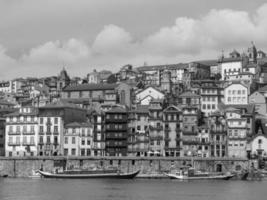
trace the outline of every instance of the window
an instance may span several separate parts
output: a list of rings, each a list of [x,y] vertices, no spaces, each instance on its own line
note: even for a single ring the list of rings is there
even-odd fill
[[[64,155],[67,156],[68,154],[68,149],[64,149]]]
[[[206,108],[206,104],[203,104],[202,107],[203,110],[207,109]]]
[[[58,126],[54,126],[54,133],[58,133]]]
[[[25,136],[23,136],[23,144],[27,144],[27,137]]]
[[[43,144],[43,136],[40,136],[39,139],[39,143]]]
[[[81,156],[85,156],[85,149],[81,149]]]
[[[44,122],[43,117],[41,117],[40,120],[40,124],[43,124]]]
[[[58,144],[58,137],[56,136],[54,136],[54,144]]]
[[[31,126],[30,128],[30,132],[32,133],[36,132],[34,130],[34,126]]]
[[[16,126],[16,132],[19,133],[20,131],[20,126]]]
[[[44,132],[43,127],[44,126],[40,126],[40,133],[43,133]]]
[[[58,118],[56,116],[54,119],[54,123],[57,124],[58,124]]]
[[[212,109],[215,109],[215,104],[212,104]]]
[[[82,91],[79,92],[79,96],[81,99],[82,95]]]
[[[65,139],[64,143],[67,144],[68,144],[68,137],[65,137],[64,141]]]
[[[75,137],[72,137],[72,144],[75,144],[76,142]]]
[[[33,145],[34,145],[35,141],[34,143],[34,136],[31,136],[30,139],[30,144]]]
[[[91,143],[90,139],[87,139],[87,145],[90,145]]]
[[[50,136],[47,136],[47,144],[50,144],[51,143],[51,139]]]
[[[91,151],[92,150],[88,149],[85,151],[87,152],[87,156],[90,156],[91,155]]]
[[[160,145],[160,140],[157,140],[157,145]]]
[[[27,131],[27,126],[23,126],[23,132],[26,133]]]
[[[20,144],[20,137],[18,135],[16,138],[16,144]]]
[[[141,131],[139,130],[141,130],[141,126],[137,126],[137,130]]]
[[[86,139],[82,138],[81,145],[85,145],[85,140]]]
[[[74,149],[71,149],[71,155],[76,155],[76,149],[72,148]]]
[[[262,139],[259,139],[258,142],[258,144],[262,144]]]

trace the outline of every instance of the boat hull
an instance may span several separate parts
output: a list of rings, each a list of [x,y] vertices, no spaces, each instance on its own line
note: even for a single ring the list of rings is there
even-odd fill
[[[94,174],[61,174],[57,174],[46,172],[39,170],[38,173],[39,173],[45,178],[50,178],[67,179],[94,179],[99,178],[116,179],[131,179],[135,178],[140,171],[139,170],[135,172],[131,173],[120,174],[118,173],[112,173]]]
[[[234,175],[223,175],[207,176],[191,176],[193,177],[180,175],[170,174],[165,174],[172,179],[187,180],[227,180],[231,179]]]

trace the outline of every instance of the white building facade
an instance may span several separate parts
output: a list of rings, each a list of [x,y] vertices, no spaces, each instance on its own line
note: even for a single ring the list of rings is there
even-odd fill
[[[38,127],[38,122],[37,111],[35,108],[31,107],[22,107],[18,112],[10,114],[7,115],[6,120],[6,130],[5,137],[6,135],[5,148],[6,151],[5,155],[9,157],[20,156],[18,157],[25,156],[35,156],[37,155],[37,151]]]
[[[224,103],[227,105],[244,105],[248,104],[248,90],[247,86],[239,82],[236,83],[232,82],[231,84],[225,87],[224,92]]]

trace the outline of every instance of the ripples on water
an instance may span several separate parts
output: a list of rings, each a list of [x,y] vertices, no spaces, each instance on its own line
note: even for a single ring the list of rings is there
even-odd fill
[[[8,178],[6,179],[0,179],[0,200],[166,200],[170,200],[174,199],[181,200],[254,200],[267,200],[267,181],[251,182],[247,181],[199,181],[183,182],[175,180],[163,179],[159,180],[147,179],[121,180],[100,180],[96,179],[80,180],[68,180],[40,179],[36,180],[28,179],[16,179]]]

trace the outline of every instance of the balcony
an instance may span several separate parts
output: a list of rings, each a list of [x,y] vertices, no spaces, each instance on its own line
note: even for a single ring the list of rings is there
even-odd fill
[[[158,131],[163,130],[163,126],[149,126],[149,129],[152,130],[157,130]]]
[[[183,145],[199,145],[200,143],[200,141],[194,140],[183,140]]]
[[[51,135],[53,133],[51,131],[47,131],[46,134],[47,135]]]
[[[8,145],[11,146],[20,146],[22,144],[19,142],[15,142],[17,143],[13,142],[8,142]]]
[[[183,131],[183,135],[198,135],[198,132],[196,131]]]
[[[136,140],[136,144],[143,143],[149,143],[149,139],[147,138],[145,139],[138,139]]]
[[[210,132],[210,134],[221,134],[224,135],[222,134],[226,135],[227,134],[227,130],[217,129],[211,129]]]
[[[27,142],[23,142],[22,145],[25,146],[35,146],[35,143],[31,142],[32,143]]]
[[[23,131],[23,135],[35,135],[35,132],[34,131],[26,132],[28,131]]]
[[[52,133],[55,135],[59,135],[59,133],[60,132],[56,131]]]
[[[164,138],[165,142],[171,141],[171,138],[165,138],[167,137]]]
[[[163,140],[163,136],[150,136],[150,140]]]
[[[43,141],[39,141],[38,144],[39,145],[44,145],[44,142]]]
[[[22,133],[19,131],[9,131],[8,134],[11,135],[20,135]]]
[[[165,126],[164,131],[165,132],[170,132],[172,130],[168,127],[166,128]]]
[[[44,135],[44,134],[43,130],[42,132],[39,132],[39,135]]]

